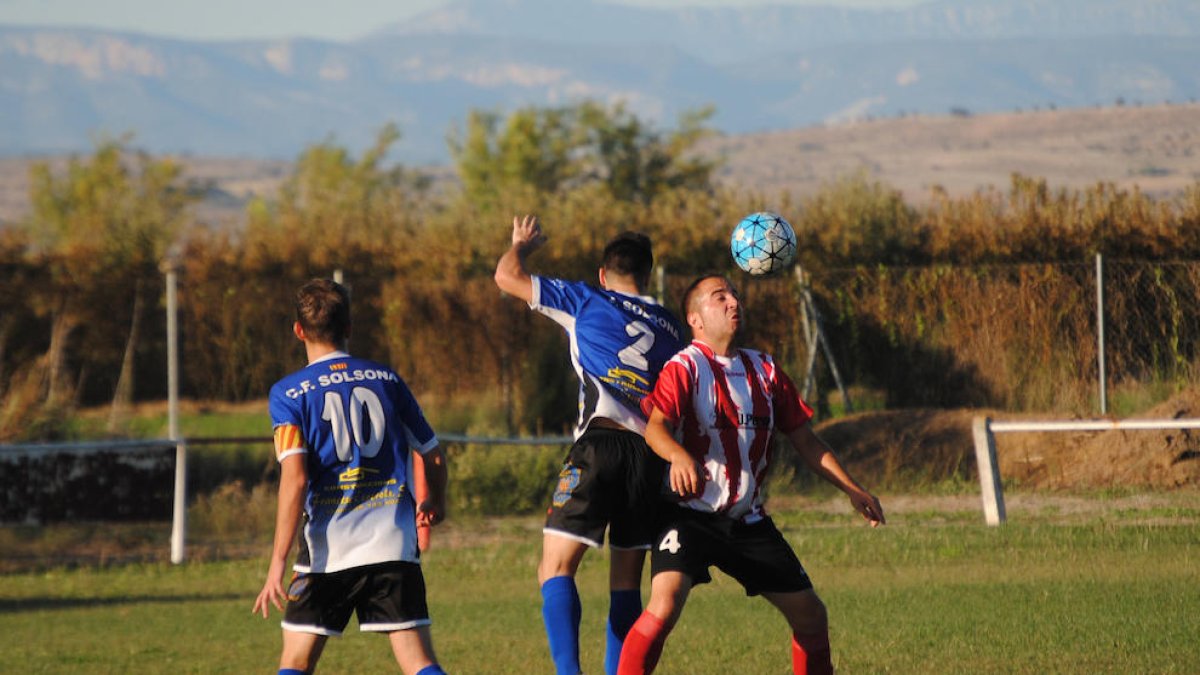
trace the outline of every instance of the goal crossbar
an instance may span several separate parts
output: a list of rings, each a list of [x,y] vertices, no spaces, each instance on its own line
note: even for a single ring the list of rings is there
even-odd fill
[[[995,433],[1017,432],[1109,431],[1117,430],[1200,429],[1200,419],[1190,418],[1158,419],[1126,419],[1056,420],[1034,421],[994,421],[987,417],[976,417],[973,422],[973,441],[981,487],[982,505],[986,523],[990,526],[999,525],[1006,521],[1005,506],[995,444]]]

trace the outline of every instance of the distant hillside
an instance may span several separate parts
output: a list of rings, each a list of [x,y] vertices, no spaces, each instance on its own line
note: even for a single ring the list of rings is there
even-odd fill
[[[627,6],[601,0],[505,0],[458,0],[380,30],[381,35],[486,36],[552,42],[556,36],[568,36],[572,43],[603,45],[658,44],[715,64],[748,64],[770,55],[838,45],[888,45],[916,41],[984,41],[1023,38],[1071,39],[1122,36],[1186,37],[1200,35],[1200,5],[1192,0],[1153,0],[1146,2],[1108,0],[935,0],[903,8],[848,8],[835,1],[805,5],[766,4],[738,7],[691,7],[654,8]]]
[[[962,116],[921,116],[812,127],[770,133],[725,135],[706,142],[703,151],[726,162],[718,177],[724,183],[758,191],[771,203],[783,190],[804,197],[843,176],[860,171],[902,191],[909,203],[922,203],[936,184],[955,197],[991,186],[1005,191],[1014,172],[1047,179],[1052,188],[1083,188],[1103,181],[1139,189],[1164,199],[1174,196],[1200,179],[1200,103],[1163,106],[1134,106]],[[191,179],[211,186],[198,214],[203,221],[241,220],[246,202],[255,195],[271,196],[291,169],[288,161],[189,156],[181,158]],[[10,222],[28,212],[28,158],[0,158],[0,222]],[[440,180],[453,180],[453,172],[445,166],[428,169]],[[62,157],[50,160],[62,165]]]
[[[719,138],[707,145],[705,151],[727,158],[720,179],[769,194],[784,191],[809,195],[832,180],[860,170],[902,191],[909,202],[924,202],[933,186],[940,186],[952,195],[962,195],[991,186],[1006,191],[1013,172],[1046,179],[1052,188],[1083,188],[1104,181],[1128,188],[1136,185],[1144,192],[1165,199],[1200,181],[1200,103],[1174,105],[1113,107],[1060,110],[1032,110],[1020,113],[946,116],[914,116]]]
[[[939,0],[904,9],[850,9],[814,6],[650,9],[593,0],[456,0],[437,10],[346,43],[299,39],[198,42],[102,31],[0,27],[0,156],[88,151],[95,136],[133,133],[137,144],[152,152],[292,159],[308,144],[332,137],[353,149],[364,149],[384,123],[395,122],[403,132],[397,154],[409,164],[446,163],[447,137],[473,109],[508,110],[524,105],[553,106],[585,99],[624,103],[639,117],[669,127],[681,112],[712,104],[715,125],[727,134],[744,134],[914,114],[991,113],[1039,108],[1175,103],[1200,99],[1200,3],[1195,0]]]

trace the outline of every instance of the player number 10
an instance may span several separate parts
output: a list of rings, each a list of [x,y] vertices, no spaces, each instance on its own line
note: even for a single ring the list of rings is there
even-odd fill
[[[357,446],[361,457],[370,458],[377,455],[382,444],[386,422],[383,407],[377,394],[366,387],[355,387],[350,394],[350,410],[347,416],[341,395],[333,391],[326,392],[322,419],[330,423],[338,460],[349,463],[353,458],[353,446]],[[364,438],[364,423],[369,424],[369,434]],[[364,420],[364,409],[367,414]]]

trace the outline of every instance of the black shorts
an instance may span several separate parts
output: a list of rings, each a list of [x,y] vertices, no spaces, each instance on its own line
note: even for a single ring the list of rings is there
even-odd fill
[[[407,562],[394,562],[353,568],[331,573],[295,573],[287,589],[288,600],[282,625],[285,630],[323,635],[340,635],[347,625],[352,612],[356,612],[360,630],[372,632],[389,632],[408,629],[430,624],[423,574],[419,564]]]
[[[611,548],[648,549],[653,541],[656,499],[662,480],[664,463],[649,449],[641,435],[630,431],[604,428],[593,428],[586,431],[569,449],[548,509],[544,532],[570,537],[594,547],[603,546],[606,525]]]
[[[709,567],[714,565],[739,582],[750,596],[766,593],[797,592],[813,588],[812,583],[792,549],[769,517],[749,524],[718,514],[703,513],[687,508],[671,505],[662,507],[663,524],[651,553],[651,575],[666,571],[677,571],[688,575],[696,585],[711,581]]]

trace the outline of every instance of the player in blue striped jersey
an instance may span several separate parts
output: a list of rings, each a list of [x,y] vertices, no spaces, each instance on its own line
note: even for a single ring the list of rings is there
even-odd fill
[[[546,241],[536,216],[514,217],[511,247],[499,259],[494,279],[501,289],[557,322],[568,334],[572,364],[579,381],[579,413],[574,442],[566,458],[547,514],[538,577],[543,599],[543,615],[552,657],[559,675],[576,675],[579,671],[579,628],[581,608],[574,578],[586,549],[602,547],[607,528],[610,548],[610,600],[605,666],[608,673],[615,673],[624,637],[641,612],[640,584],[645,554],[653,541],[653,511],[664,464],[647,447],[642,437],[646,422],[640,402],[653,388],[660,368],[682,347],[682,329],[673,315],[645,293],[654,264],[650,238],[638,233],[624,232],[607,243],[598,273],[600,288],[586,283],[532,275],[526,270],[525,259]]]
[[[274,384],[269,397],[276,456],[281,468],[276,529],[269,573],[253,608],[266,619],[270,604],[284,611],[280,675],[312,672],[330,635],[340,635],[354,612],[361,630],[387,633],[398,664],[407,675],[443,675],[432,648],[423,574],[420,566],[416,526],[438,524],[445,515],[446,464],[435,435],[405,383],[391,368],[349,355],[345,350],[350,330],[349,296],[345,288],[330,280],[313,280],[297,291],[294,333],[304,344],[309,365]],[[429,494],[420,504],[414,500],[411,476],[411,451],[422,453]],[[300,526],[300,547],[286,591],[283,581],[286,561]]]

